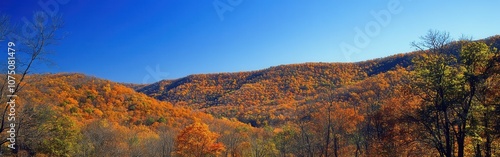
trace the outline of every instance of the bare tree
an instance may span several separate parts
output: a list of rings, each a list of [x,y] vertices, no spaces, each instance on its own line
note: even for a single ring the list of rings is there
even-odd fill
[[[175,151],[175,138],[177,135],[177,131],[173,128],[165,126],[161,126],[158,130],[160,137],[160,139],[157,144],[158,149],[155,150],[160,152],[160,156],[165,157],[169,157],[173,156],[173,152]]]
[[[446,48],[447,45],[452,42],[452,40],[448,32],[443,32],[435,30],[429,30],[427,34],[423,36],[420,37],[421,41],[419,42],[412,42],[411,45],[412,46],[416,48],[421,51],[428,51],[432,53],[443,53],[450,52]]]
[[[0,41],[7,39],[15,43],[16,63],[15,87],[10,91],[8,91],[7,74],[2,75],[2,82],[0,82],[0,103],[4,105],[0,126],[0,135],[6,136],[6,132],[9,128],[7,114],[10,108],[6,102],[13,98],[6,97],[9,95],[15,95],[19,93],[26,82],[27,75],[30,73],[34,65],[39,61],[46,61],[48,60],[44,57],[51,52],[48,48],[59,40],[58,30],[63,27],[63,22],[60,16],[49,16],[43,12],[35,12],[33,15],[33,23],[27,25],[18,29],[12,30],[10,24],[10,18],[6,15],[0,16]],[[23,125],[20,121],[16,121],[17,132],[20,133]],[[26,148],[23,146],[15,145],[18,149],[31,150],[31,148]],[[3,140],[0,144],[5,144],[9,140]],[[22,29],[30,28],[31,32],[28,32]],[[14,153],[18,151],[17,149]]]

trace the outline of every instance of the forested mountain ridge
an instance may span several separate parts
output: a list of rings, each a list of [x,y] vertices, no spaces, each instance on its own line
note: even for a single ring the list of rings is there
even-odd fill
[[[262,70],[247,72],[191,75],[186,77],[174,80],[165,80],[148,85],[137,89],[138,92],[144,93],[159,100],[170,102],[176,105],[183,106],[187,106],[207,112],[219,117],[226,117],[237,118],[243,122],[250,123],[255,126],[260,126],[267,121],[275,119],[280,114],[272,115],[276,112],[266,112],[264,111],[285,110],[290,111],[291,107],[296,105],[305,103],[306,100],[313,99],[326,91],[328,93],[345,86],[352,85],[371,77],[399,68],[409,68],[411,61],[419,52],[394,55],[389,57],[354,63],[306,63],[300,64],[282,65]]]
[[[421,43],[415,43],[419,51],[366,61],[353,63],[308,63],[277,66],[262,70],[247,72],[191,75],[177,80],[164,80],[136,90],[160,100],[170,102],[176,106],[188,106],[192,109],[208,113],[220,118],[234,118],[259,128],[276,128],[273,141],[281,155],[326,156],[392,156],[465,156],[478,155],[491,156],[500,153],[498,145],[500,134],[500,90],[500,51],[500,35],[477,41],[464,40],[453,41],[444,33],[430,31]]]
[[[273,79],[280,79],[284,81],[274,82],[280,84],[266,84],[269,85],[276,85],[281,92],[285,93],[289,92],[293,94],[303,94],[300,90],[293,87],[295,85],[301,86],[302,90],[308,86],[316,87],[321,86],[326,86],[337,87],[355,82],[377,74],[393,70],[397,67],[407,68],[411,65],[411,61],[417,54],[417,52],[405,54],[399,54],[388,57],[355,63],[310,63],[283,65],[273,67],[261,70],[246,72],[190,75],[183,78],[172,80],[164,80],[148,85],[135,85],[137,91],[141,92],[161,100],[178,102],[181,101],[188,101],[190,105],[197,104],[201,107],[219,105],[224,102],[215,101],[242,88],[246,84],[252,84],[264,82],[277,81]],[[198,87],[214,91],[207,93],[199,93],[201,89],[195,89]],[[181,91],[186,91],[184,90],[199,94],[191,94],[188,96],[183,96]],[[297,79],[302,79],[306,82],[297,82]],[[195,99],[200,101],[190,101],[188,99]],[[195,96],[205,95],[205,98]],[[197,87],[184,87],[193,85]],[[199,102],[209,102],[204,104]]]
[[[186,84],[202,84],[203,79],[213,81],[208,85],[213,86],[221,85],[221,89],[230,90],[237,90],[244,84],[255,83],[260,81],[273,79],[274,75],[285,78],[298,76],[305,77],[319,77],[316,79],[323,79],[322,82],[333,82],[333,84],[344,84],[340,79],[347,80],[352,79],[359,80],[373,75],[391,70],[393,70],[396,66],[407,67],[411,64],[411,60],[417,53],[410,53],[408,54],[400,54],[388,57],[355,63],[308,63],[298,64],[282,65],[261,70],[247,72],[227,73],[190,75],[183,78],[172,80],[164,80],[148,85],[130,85],[136,87],[137,91],[144,93],[162,100],[177,100],[166,95],[162,97],[159,95],[173,93],[168,91],[170,91],[180,87]],[[356,76],[347,76],[345,79],[335,75],[339,73],[349,74],[352,73]],[[228,80],[232,80],[234,82],[228,82]]]
[[[261,126],[264,121],[272,119],[280,114],[271,115],[267,112],[263,113],[257,110],[262,110],[266,111],[273,110],[283,110],[283,105],[290,109],[290,105],[302,104],[308,99],[313,99],[323,93],[331,93],[341,89],[361,83],[367,79],[401,68],[408,70],[413,68],[412,60],[417,57],[421,57],[426,52],[416,51],[408,53],[398,54],[387,57],[353,63],[306,63],[300,64],[282,65],[261,70],[246,72],[192,75],[182,78],[174,80],[163,80],[140,88],[136,88],[137,91],[160,100],[170,102],[175,105],[184,106],[189,106],[194,109],[199,109],[219,117],[226,117],[237,118],[244,122],[251,123],[255,126]],[[456,42],[452,42],[447,45],[448,49],[447,53],[451,55],[457,56],[460,50],[460,43]],[[490,38],[479,40],[493,46],[499,46],[499,36],[492,36]],[[253,118],[247,117],[253,114]],[[259,116],[264,116],[261,118],[254,118]],[[247,111],[243,113],[243,109]]]

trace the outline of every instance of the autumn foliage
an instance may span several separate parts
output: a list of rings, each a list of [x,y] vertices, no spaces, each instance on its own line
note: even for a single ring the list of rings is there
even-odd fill
[[[176,139],[176,152],[179,156],[194,157],[202,157],[211,155],[215,156],[220,154],[224,149],[224,144],[216,142],[219,135],[210,131],[207,125],[199,122],[195,122],[195,123],[191,125],[186,127],[185,129],[180,132]]]
[[[216,119],[207,114],[195,111],[182,107],[175,107],[168,102],[159,101],[137,92],[132,89],[120,84],[80,74],[44,74],[42,75],[30,75],[23,86],[23,90],[19,93],[18,106],[20,125],[17,141],[23,144],[17,153],[26,155],[33,154],[55,156],[169,156],[175,154],[175,139],[183,128],[201,119],[203,123],[209,123],[212,127],[229,129],[248,126],[236,121]],[[218,143],[207,148],[213,152],[221,153],[224,144]],[[214,138],[217,133],[206,134]],[[7,146],[1,149],[7,150]]]
[[[308,63],[277,66],[262,70],[247,72],[193,75],[174,80],[165,80],[147,85],[121,84],[81,74],[66,73],[29,75],[19,94],[19,144],[20,151],[9,155],[72,156],[188,156],[196,157],[213,156],[237,157],[298,156],[493,156],[500,154],[500,108],[500,61],[499,57],[500,35],[477,41],[456,41],[445,44],[443,49],[429,49],[356,63]],[[4,143],[1,150],[5,152],[7,148]]]

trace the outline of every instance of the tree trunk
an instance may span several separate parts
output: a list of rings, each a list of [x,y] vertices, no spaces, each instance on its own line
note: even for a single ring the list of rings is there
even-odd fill
[[[480,144],[476,144],[475,151],[475,157],[482,157],[481,151],[481,147]]]
[[[491,143],[492,145],[492,139],[491,134],[489,130],[489,118],[485,118],[484,123],[486,132],[485,130],[486,137],[485,148],[485,157],[491,157],[492,155],[492,148]],[[485,117],[489,116],[485,114]]]
[[[339,157],[338,150],[339,149],[338,138],[337,136],[334,136],[334,153],[335,157]]]
[[[453,148],[452,145],[450,127],[448,115],[447,109],[444,110],[445,126],[444,130],[445,136],[445,141],[446,145],[445,156],[448,157],[452,157]]]
[[[359,157],[359,156],[361,153],[360,154],[361,148],[359,141],[357,142],[356,143],[356,148],[355,157]]]
[[[324,153],[326,157],[330,156],[329,155],[329,151],[328,151],[330,143],[330,139],[331,129],[332,125],[331,127],[331,106],[333,104],[329,104],[331,105],[328,107],[328,113],[326,114],[328,114],[327,118],[328,116],[328,123],[326,129],[327,127],[326,138],[326,142],[324,148],[325,149],[324,152],[326,153]]]

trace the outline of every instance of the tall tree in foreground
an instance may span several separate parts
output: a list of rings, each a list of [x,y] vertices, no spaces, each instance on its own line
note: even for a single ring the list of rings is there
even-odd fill
[[[451,42],[448,33],[434,31],[430,31],[423,39],[423,43],[413,45],[426,52],[421,57],[414,60],[415,68],[414,72],[416,77],[413,84],[417,89],[416,93],[423,99],[422,107],[411,118],[422,126],[422,130],[425,130],[421,140],[428,141],[439,151],[441,156],[451,157],[457,155],[461,157],[465,156],[466,143],[469,135],[480,135],[483,129],[478,129],[477,119],[481,117],[476,113],[482,111],[478,98],[481,94],[480,88],[487,88],[487,80],[499,72],[494,70],[498,64],[498,55],[495,48],[491,48],[484,43],[467,41]],[[478,146],[476,155],[481,155],[480,151]]]
[[[463,111],[457,114],[460,119],[459,128],[455,129],[458,146],[458,156],[464,156],[464,152],[466,136],[468,134],[472,135],[474,139],[476,156],[481,156],[481,151],[480,142],[482,137],[486,138],[484,145],[485,145],[485,156],[491,156],[491,145],[492,141],[491,132],[492,128],[491,119],[493,115],[495,115],[494,111],[497,105],[493,105],[499,101],[495,97],[491,91],[494,82],[498,82],[498,79],[494,77],[498,74],[498,63],[500,56],[497,50],[497,48],[491,47],[481,42],[467,42],[462,46],[460,53],[460,67],[463,71],[465,80],[463,90],[466,92],[464,96],[465,100],[460,104],[461,108],[457,111]]]
[[[414,85],[418,91],[416,93],[421,96],[424,101],[421,108],[416,115],[411,117],[422,126],[425,134],[422,140],[427,141],[438,150],[441,156],[452,157],[454,152],[453,123],[455,117],[452,112],[452,101],[456,100],[456,93],[461,92],[458,84],[462,83],[463,76],[460,76],[456,68],[451,66],[456,64],[456,59],[451,55],[446,47],[451,41],[448,33],[436,31],[429,31],[427,35],[421,38],[424,42],[411,44],[422,51],[428,51],[428,53],[424,53],[422,57],[414,59],[415,77]]]
[[[176,153],[181,156],[190,157],[196,157],[215,156],[221,153],[225,149],[223,144],[216,142],[219,135],[210,131],[207,125],[199,122],[195,122],[195,123],[187,127],[178,134],[176,141]]]

